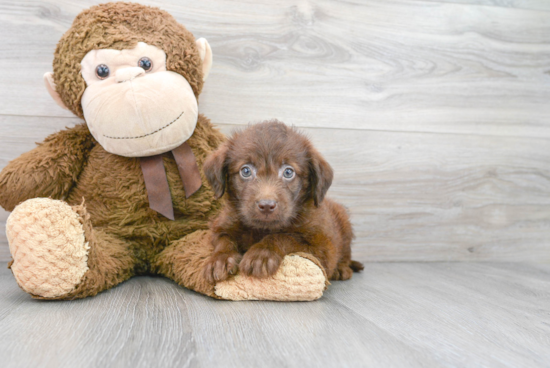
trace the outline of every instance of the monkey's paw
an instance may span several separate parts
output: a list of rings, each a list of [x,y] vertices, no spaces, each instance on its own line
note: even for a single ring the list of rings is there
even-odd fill
[[[286,301],[312,301],[320,298],[329,283],[324,269],[316,258],[310,254],[302,253],[295,253],[284,257],[276,273],[272,276],[261,278],[247,276],[241,273],[234,277],[222,282],[218,282],[215,287],[215,292],[220,298],[231,300],[263,300]]]
[[[66,202],[44,198],[34,198],[26,201],[17,206],[8,218],[6,225],[6,232],[12,257],[11,269],[20,287],[31,295],[49,298],[59,296],[70,292],[79,283],[88,269],[87,262],[89,246],[85,239],[84,231],[80,216]]]

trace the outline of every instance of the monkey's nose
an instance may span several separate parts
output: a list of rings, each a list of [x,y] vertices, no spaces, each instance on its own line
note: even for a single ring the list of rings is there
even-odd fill
[[[273,200],[260,200],[257,205],[260,212],[265,213],[263,214],[268,214],[273,212],[277,206],[277,202]]]
[[[145,74],[145,70],[143,68],[139,67],[127,67],[125,68],[117,69],[115,79],[116,77],[116,82],[120,83],[128,81]]]

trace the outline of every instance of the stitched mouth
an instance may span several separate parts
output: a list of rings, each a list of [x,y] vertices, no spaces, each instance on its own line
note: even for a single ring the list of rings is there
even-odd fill
[[[103,135],[105,137],[111,139],[137,139],[146,137],[157,133],[163,130],[176,122],[184,113],[183,110],[182,112],[179,116],[169,123],[162,127],[150,133],[138,136],[130,137],[118,137]]]

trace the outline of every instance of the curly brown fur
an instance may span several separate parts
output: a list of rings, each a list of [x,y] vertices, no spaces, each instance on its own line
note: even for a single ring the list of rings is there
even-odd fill
[[[277,271],[284,256],[294,252],[310,253],[318,259],[331,279],[344,280],[351,278],[353,270],[357,272],[363,269],[362,264],[351,260],[351,243],[353,234],[348,214],[342,205],[324,197],[332,182],[333,171],[307,138],[294,129],[276,121],[271,121],[255,125],[235,134],[214,153],[204,164],[204,171],[217,196],[227,193],[223,210],[211,223],[214,252],[204,266],[204,277],[212,283],[223,280],[238,271],[250,276],[262,278],[272,275]]]
[[[53,134],[37,147],[10,162],[0,173],[0,206],[10,211],[20,202],[37,197],[49,197],[63,200],[73,206],[80,206],[84,197],[86,205],[83,221],[86,225],[86,241],[90,246],[88,257],[88,271],[72,293],[59,296],[54,299],[71,299],[92,296],[137,274],[161,274],[183,285],[208,295],[214,296],[213,287],[202,278],[202,264],[208,253],[205,247],[204,232],[208,227],[208,221],[219,212],[221,205],[208,185],[204,185],[190,197],[186,198],[176,162],[170,152],[162,155],[174,207],[175,221],[170,220],[150,209],[139,159],[119,156],[109,153],[95,141],[85,123]],[[157,46],[165,51],[167,69],[179,73],[189,82],[197,98],[203,85],[202,64],[193,36],[169,14],[156,8],[131,3],[109,3],[96,6],[82,12],[59,42],[54,59],[54,74],[57,90],[65,105],[82,118],[81,98],[86,85],[80,73],[80,63],[85,54],[92,49],[130,49],[140,41]],[[200,169],[205,160],[226,138],[200,113],[195,130],[188,141]],[[202,175],[202,182],[206,184],[206,178]]]
[[[62,199],[67,195],[75,184],[84,167],[89,153],[94,145],[94,140],[85,124],[81,124],[73,128],[56,133],[48,137],[33,150],[25,153],[7,165],[0,174],[0,206],[9,211],[13,211],[14,207],[26,199],[38,197],[51,197],[55,199]]]
[[[73,292],[53,299],[71,299],[92,296],[137,274],[163,274],[184,286],[215,297],[212,286],[202,279],[201,267],[208,244],[200,243],[198,235],[208,228],[208,220],[219,212],[221,205],[210,188],[205,184],[187,200],[174,158],[167,154],[163,156],[169,185],[171,189],[176,220],[172,221],[150,209],[138,158],[128,158],[110,154],[94,141],[85,125],[78,126],[53,134],[33,150],[11,161],[0,174],[0,206],[10,211],[20,202],[37,197],[49,197],[63,199],[72,206],[80,206],[84,197],[87,209],[81,209],[86,231],[86,240],[90,246],[88,261],[89,270],[80,284]],[[204,116],[200,115],[194,134],[189,141],[200,168],[206,157],[226,139]],[[176,252],[170,250],[177,246]],[[202,182],[207,183],[203,175]]]

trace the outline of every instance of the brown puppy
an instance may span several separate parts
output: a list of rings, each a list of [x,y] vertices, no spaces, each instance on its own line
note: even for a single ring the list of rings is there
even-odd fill
[[[304,135],[278,121],[269,121],[254,125],[243,131],[234,134],[232,138],[221,146],[208,158],[203,167],[205,174],[218,198],[227,192],[224,209],[211,223],[214,252],[205,264],[203,271],[206,279],[212,283],[224,280],[239,270],[246,275],[262,278],[272,275],[277,271],[284,256],[294,252],[307,252],[317,257],[331,279],[344,280],[351,278],[353,270],[358,272],[364,268],[361,263],[351,260],[350,242],[354,236],[347,212],[343,206],[324,197],[331,184],[333,176],[333,170]]]

